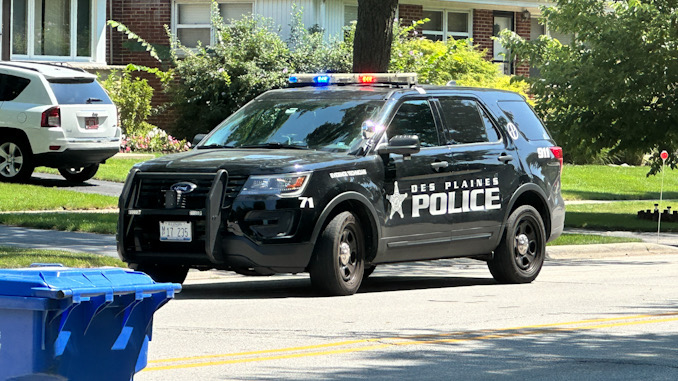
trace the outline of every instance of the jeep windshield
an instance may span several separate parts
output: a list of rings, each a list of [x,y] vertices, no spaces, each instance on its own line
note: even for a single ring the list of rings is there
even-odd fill
[[[336,152],[351,152],[358,148],[362,140],[361,129],[363,122],[376,116],[384,101],[352,99],[323,99],[301,100],[284,99],[286,100],[265,100],[255,101],[242,108],[218,125],[210,135],[197,149],[224,148],[309,149]]]

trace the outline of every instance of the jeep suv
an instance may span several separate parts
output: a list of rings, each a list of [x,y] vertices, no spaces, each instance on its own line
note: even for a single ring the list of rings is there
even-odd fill
[[[69,181],[80,182],[88,180],[97,172],[99,164],[119,151],[121,135],[116,107],[96,80],[96,76],[83,70],[55,64],[19,62],[1,62],[0,67],[0,181],[24,181],[28,179],[37,165],[56,168]]]
[[[123,261],[161,281],[183,282],[189,269],[223,269],[251,275],[309,272],[312,284],[327,295],[355,294],[361,283],[379,264],[461,257],[486,261],[495,280],[506,283],[529,283],[539,274],[545,255],[545,244],[562,233],[565,209],[560,192],[562,153],[524,98],[512,92],[449,86],[417,86],[412,75],[369,75],[333,74],[317,76],[300,75],[289,78],[293,87],[266,92],[223,121],[190,152],[161,157],[135,166],[128,176],[119,202],[118,251]]]

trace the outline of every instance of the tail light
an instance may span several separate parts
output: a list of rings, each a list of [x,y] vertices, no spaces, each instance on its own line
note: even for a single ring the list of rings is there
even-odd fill
[[[563,164],[563,151],[561,147],[555,146],[554,147],[550,147],[550,149],[555,158],[559,160],[561,172],[562,172]]]
[[[41,127],[61,127],[61,119],[60,110],[58,106],[46,110],[42,114],[41,123]]]

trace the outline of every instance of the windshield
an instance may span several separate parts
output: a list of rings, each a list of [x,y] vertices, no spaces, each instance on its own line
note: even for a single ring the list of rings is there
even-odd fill
[[[208,139],[197,148],[223,147],[246,148],[293,148],[323,150],[335,152],[350,152],[357,148],[362,139],[361,128],[363,122],[374,117],[384,103],[379,101],[335,99],[287,100],[265,100],[253,102],[236,112],[219,125]]]

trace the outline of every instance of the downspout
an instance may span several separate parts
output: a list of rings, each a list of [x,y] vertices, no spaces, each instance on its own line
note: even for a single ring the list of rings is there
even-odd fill
[[[108,65],[112,64],[113,60],[113,29],[112,27],[107,25],[108,31],[108,35],[109,35],[107,39],[109,43],[109,62],[107,62]],[[109,12],[108,12],[110,19],[113,19],[113,0],[107,0],[108,2],[109,8]],[[105,21],[108,23],[108,20]]]

